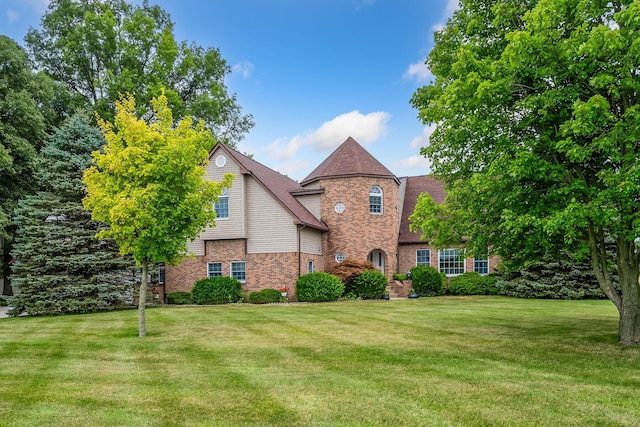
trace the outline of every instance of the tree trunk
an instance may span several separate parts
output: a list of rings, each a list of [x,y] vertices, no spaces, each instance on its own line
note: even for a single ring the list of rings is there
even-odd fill
[[[624,345],[636,345],[640,344],[640,287],[637,268],[634,275],[634,268],[629,268],[621,267],[619,262],[619,276],[622,299],[619,309],[619,342]]]
[[[139,320],[139,337],[146,337],[146,327],[145,312],[147,292],[148,263],[145,260],[142,264],[142,275],[140,288],[139,293],[139,302],[138,306]]]

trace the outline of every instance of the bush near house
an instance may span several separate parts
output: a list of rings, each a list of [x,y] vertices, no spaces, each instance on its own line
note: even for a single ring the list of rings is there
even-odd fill
[[[191,294],[188,292],[179,291],[177,292],[166,293],[166,299],[168,304],[182,305],[187,304],[192,304],[191,298]]]
[[[443,295],[445,292],[445,282],[446,278],[445,274],[441,273],[435,268],[428,266],[416,266],[410,270],[412,281],[412,287],[419,296],[424,297]]]
[[[357,295],[363,299],[379,299],[384,295],[387,284],[386,276],[378,270],[368,270],[357,276],[353,281],[353,286]]]
[[[326,272],[314,272],[301,276],[296,283],[296,293],[299,301],[306,302],[312,302],[335,301],[344,293],[345,287],[342,281],[334,275]]]
[[[326,272],[339,278],[343,283],[345,287],[344,295],[355,291],[353,288],[353,281],[365,271],[370,270],[374,270],[375,268],[374,264],[369,261],[361,261],[347,258],[342,262],[334,265],[327,269]]]
[[[262,304],[280,302],[281,292],[275,289],[265,289],[249,293],[248,302],[255,304]]]
[[[495,276],[487,275],[484,276],[476,272],[467,272],[465,273],[450,279],[448,289],[449,293],[453,295],[496,295],[499,293],[496,285],[497,279]]]
[[[407,274],[405,273],[394,273],[393,275],[393,279],[396,280],[402,281],[407,280]]]
[[[202,305],[235,303],[242,301],[243,295],[241,287],[241,283],[237,280],[226,276],[220,276],[200,280],[195,283],[191,293],[191,298],[193,303]]]

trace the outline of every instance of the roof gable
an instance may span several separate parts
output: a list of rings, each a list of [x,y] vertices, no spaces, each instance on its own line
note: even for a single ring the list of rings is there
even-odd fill
[[[349,177],[354,176],[381,177],[390,178],[398,181],[395,175],[391,172],[351,137],[349,137],[337,148],[299,184],[304,186],[321,179],[327,179]]]
[[[218,143],[212,150],[209,157],[210,159],[216,151],[220,149],[224,151],[236,161],[240,168],[242,174],[249,175],[255,178],[292,216],[295,224],[307,226],[322,231],[328,231],[328,227],[322,221],[318,219],[301,204],[291,193],[298,191],[303,190],[300,184],[281,174],[244,155],[224,144]]]

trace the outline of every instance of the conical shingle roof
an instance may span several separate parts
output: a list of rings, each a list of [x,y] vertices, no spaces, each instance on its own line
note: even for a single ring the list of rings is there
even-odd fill
[[[350,136],[330,155],[303,180],[300,184],[304,186],[313,182],[323,179],[341,178],[355,176],[380,177],[391,178],[398,181],[395,175],[377,160]]]

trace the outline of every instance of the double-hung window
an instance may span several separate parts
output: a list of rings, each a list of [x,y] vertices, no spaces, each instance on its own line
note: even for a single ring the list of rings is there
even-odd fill
[[[474,257],[474,272],[476,272],[484,275],[489,273],[489,262],[487,256],[482,256],[484,257]]]
[[[218,200],[214,203],[214,207],[216,214],[217,219],[229,219],[229,194],[227,189],[224,189],[222,193],[218,198]]]
[[[378,186],[371,186],[369,195],[370,207],[370,214],[382,214],[383,210],[382,193],[382,189]]]
[[[430,266],[430,250],[428,249],[419,249],[417,250],[416,251],[416,265],[420,266],[418,265]]]
[[[439,271],[449,276],[457,275],[465,273],[465,261],[462,255],[462,251],[459,249],[444,249],[439,251]]]
[[[246,280],[246,265],[244,261],[240,261],[238,262],[231,262],[231,277],[236,279],[241,282],[245,282]]]
[[[208,269],[207,273],[209,278],[222,276],[222,263],[220,262],[209,262],[207,265]]]

